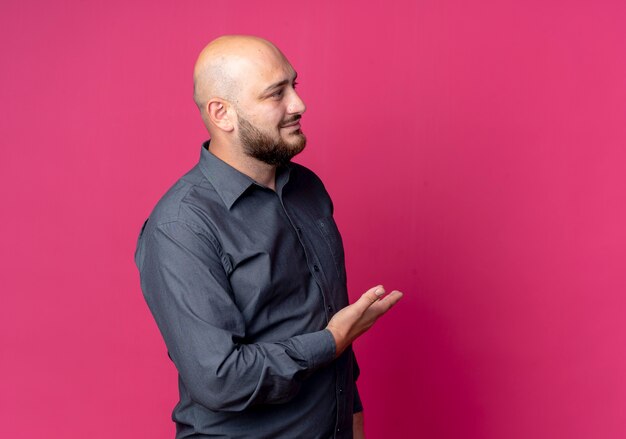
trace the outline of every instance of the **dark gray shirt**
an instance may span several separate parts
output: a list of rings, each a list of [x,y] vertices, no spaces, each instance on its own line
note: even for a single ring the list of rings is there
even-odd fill
[[[180,401],[172,412],[177,428],[176,438],[307,438],[352,437],[352,413],[361,410],[355,382],[358,372],[352,351],[348,349],[336,361],[334,339],[325,326],[333,314],[348,304],[343,246],[332,215],[332,203],[322,183],[313,172],[293,162],[277,170],[275,191],[262,186],[208,152],[208,142],[202,147],[200,162],[163,196],[146,222],[139,238],[136,256],[144,295],[179,373]]]

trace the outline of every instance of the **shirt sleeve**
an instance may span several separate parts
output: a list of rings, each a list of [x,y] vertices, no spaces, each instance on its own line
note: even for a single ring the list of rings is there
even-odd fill
[[[332,334],[327,329],[272,342],[247,343],[244,319],[236,305],[222,261],[222,256],[212,237],[192,224],[176,221],[157,225],[141,238],[137,258],[144,296],[162,334],[171,357],[192,399],[213,411],[241,411],[253,405],[285,403],[297,394],[303,380],[318,368],[333,361],[336,347]]]

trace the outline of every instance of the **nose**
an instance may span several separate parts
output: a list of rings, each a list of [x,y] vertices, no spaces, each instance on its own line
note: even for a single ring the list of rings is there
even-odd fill
[[[302,99],[299,96],[296,91],[292,89],[291,98],[287,109],[290,114],[304,113],[306,110],[306,106]]]

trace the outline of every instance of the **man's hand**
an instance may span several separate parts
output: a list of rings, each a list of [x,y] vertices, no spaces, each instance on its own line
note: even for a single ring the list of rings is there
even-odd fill
[[[363,412],[353,413],[353,439],[365,439],[364,426],[364,421]]]
[[[367,291],[354,303],[340,310],[329,322],[326,328],[330,331],[335,340],[337,357],[357,338],[365,332],[375,323],[378,318],[384,314],[401,299],[402,293],[398,291],[393,291],[383,298],[385,291],[383,287],[379,285]]]

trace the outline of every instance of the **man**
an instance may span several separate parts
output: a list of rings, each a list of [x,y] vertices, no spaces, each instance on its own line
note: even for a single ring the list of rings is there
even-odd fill
[[[362,410],[355,381],[359,373],[350,344],[403,296],[397,290],[387,295],[381,285],[368,290],[355,304],[348,306],[343,249],[340,236],[332,217],[332,203],[320,180],[309,170],[289,160],[304,149],[306,141],[299,122],[306,107],[295,91],[296,73],[282,53],[268,41],[248,36],[224,36],[210,43],[201,53],[194,68],[194,97],[211,138],[202,147],[200,162],[163,196],[146,222],[139,239],[136,256],[143,292],[179,373],[180,400],[173,412],[178,438],[346,438],[363,436]]]

